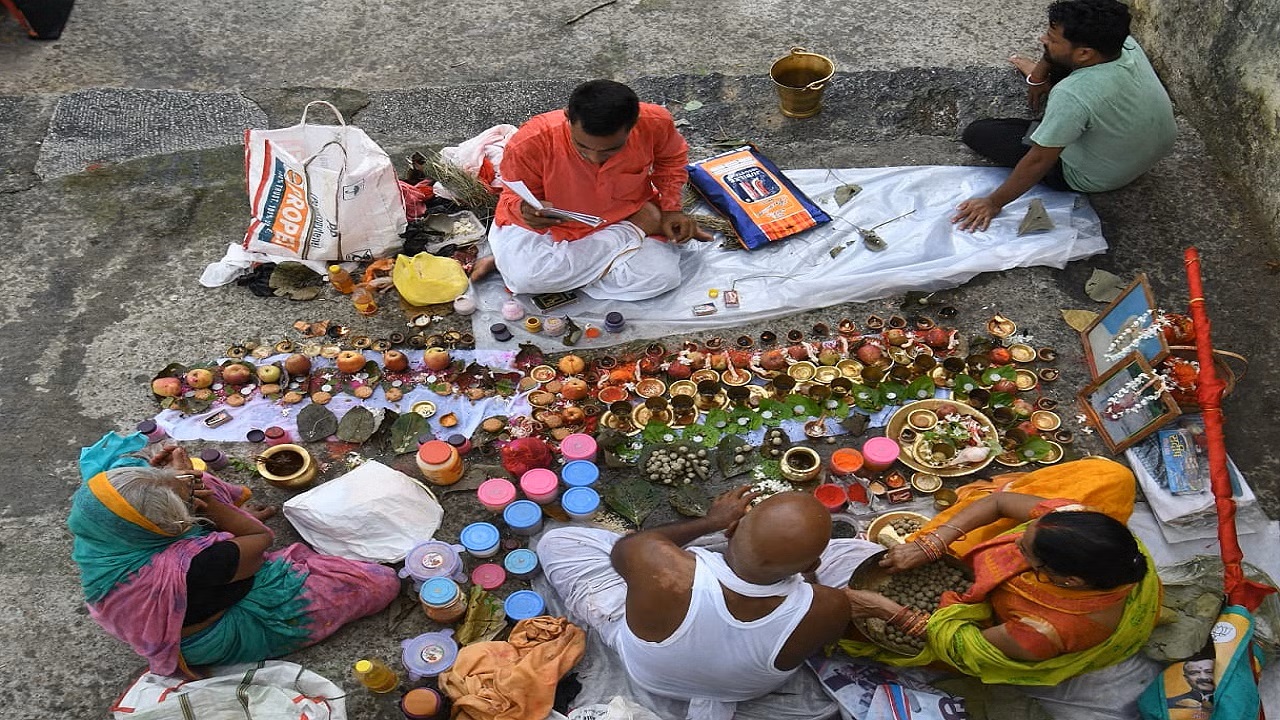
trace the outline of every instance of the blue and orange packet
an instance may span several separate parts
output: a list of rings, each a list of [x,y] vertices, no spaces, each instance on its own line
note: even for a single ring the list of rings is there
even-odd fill
[[[730,220],[742,243],[749,251],[829,222],[831,218],[803,193],[770,161],[755,146],[745,146],[687,165],[691,183],[702,198]]]

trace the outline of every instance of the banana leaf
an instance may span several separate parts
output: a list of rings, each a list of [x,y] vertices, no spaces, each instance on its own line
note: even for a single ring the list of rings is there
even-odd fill
[[[473,585],[469,592],[467,613],[463,622],[459,628],[456,637],[457,642],[463,646],[491,640],[499,635],[508,624],[502,601],[478,585]]]

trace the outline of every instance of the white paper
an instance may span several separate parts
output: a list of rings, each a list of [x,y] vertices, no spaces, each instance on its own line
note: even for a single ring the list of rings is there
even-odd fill
[[[540,200],[534,196],[525,183],[517,180],[504,181],[504,185],[509,188],[528,204],[541,211],[543,215],[583,223],[593,227],[598,227],[604,223],[603,219],[597,216],[565,210],[558,208],[548,208]]]

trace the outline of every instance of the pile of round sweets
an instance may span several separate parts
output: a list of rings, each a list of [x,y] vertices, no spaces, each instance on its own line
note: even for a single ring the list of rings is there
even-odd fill
[[[741,465],[747,462],[754,448],[750,445],[744,444],[732,448],[732,465]]]
[[[902,517],[892,521],[890,525],[899,536],[905,537],[920,530],[923,525],[921,521],[915,518],[907,517]]]
[[[962,570],[941,562],[934,562],[904,572],[890,575],[887,581],[879,590],[881,594],[901,605],[931,613],[937,609],[942,595],[946,590],[963,591],[971,584]],[[894,646],[911,648],[917,653],[924,648],[924,639],[911,637],[899,629],[884,623],[881,638]]]
[[[762,455],[770,459],[780,459],[786,450],[789,442],[789,438],[786,432],[779,428],[770,428],[765,434],[761,448]]]
[[[708,477],[711,463],[708,451],[704,448],[695,448],[684,446],[659,447],[650,452],[644,464],[644,473],[650,481],[668,485],[690,484],[696,479]]]

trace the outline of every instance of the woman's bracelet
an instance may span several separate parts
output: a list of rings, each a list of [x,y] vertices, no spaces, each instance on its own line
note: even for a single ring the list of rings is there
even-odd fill
[[[927,532],[918,536],[914,542],[922,551],[930,561],[935,561],[943,557],[946,553],[946,544],[933,532]]]
[[[919,637],[925,634],[930,614],[926,612],[920,611],[904,606],[888,620],[888,624],[913,637]]]
[[[1048,79],[1038,82],[1033,82],[1031,79],[1030,73],[1024,77],[1024,79],[1027,85],[1035,87],[1042,86],[1048,83],[1049,81]]]
[[[963,540],[967,537],[967,533],[958,527],[954,525],[946,523],[942,523],[937,527],[943,527],[952,529],[959,533],[959,536],[952,542]]]

